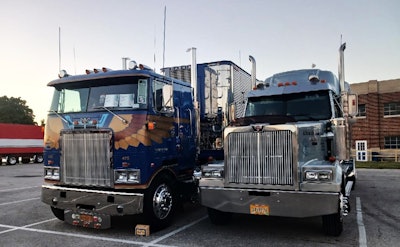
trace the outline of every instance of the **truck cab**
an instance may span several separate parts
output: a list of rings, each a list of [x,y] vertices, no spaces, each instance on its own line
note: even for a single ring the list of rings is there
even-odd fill
[[[171,221],[176,207],[183,191],[191,181],[196,157],[196,138],[195,117],[191,87],[188,83],[160,75],[144,66],[135,64],[128,70],[95,69],[83,75],[70,76],[64,70],[59,79],[52,81],[47,85],[55,89],[45,129],[44,168],[44,184],[42,188],[42,201],[50,206],[53,212],[58,218],[74,225],[96,228],[107,228],[111,226],[111,217],[144,213],[148,224],[154,229],[167,226]]]
[[[235,120],[224,132],[224,162],[210,162],[195,173],[199,183],[201,204],[207,207],[210,220],[216,224],[226,224],[234,213],[294,217],[303,217],[322,216],[324,231],[329,235],[339,235],[343,228],[343,216],[348,213],[350,191],[355,183],[355,170],[354,161],[350,156],[350,118],[356,114],[357,108],[356,96],[350,94],[348,84],[340,81],[332,72],[316,69],[306,69],[278,73],[256,85],[255,89],[248,93],[245,113],[243,117]]]

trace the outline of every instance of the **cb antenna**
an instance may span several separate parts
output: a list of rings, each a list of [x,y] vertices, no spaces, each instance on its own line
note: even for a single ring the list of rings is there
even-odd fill
[[[59,38],[58,36],[59,40],[59,46],[58,44],[59,48],[59,73],[61,70],[61,27],[59,27]]]
[[[163,66],[164,76],[165,74],[165,69],[164,71],[165,65],[165,44],[166,28],[166,5],[164,8],[164,24],[163,39]]]

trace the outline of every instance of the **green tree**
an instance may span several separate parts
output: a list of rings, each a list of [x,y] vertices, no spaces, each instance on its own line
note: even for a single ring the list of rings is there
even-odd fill
[[[26,101],[21,99],[20,97],[16,98],[12,97],[8,98],[7,96],[2,96],[4,97],[0,97],[0,122],[3,123],[7,123],[30,124],[36,124],[34,121],[35,115],[33,114],[33,110],[29,108],[26,104]]]

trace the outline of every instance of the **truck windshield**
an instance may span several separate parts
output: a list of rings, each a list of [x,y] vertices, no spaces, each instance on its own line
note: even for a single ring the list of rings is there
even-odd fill
[[[86,112],[103,110],[104,108],[116,110],[133,109],[147,109],[148,98],[147,91],[147,79],[137,79],[132,81],[128,84],[112,84],[111,80],[115,80],[115,78],[103,79],[95,83],[85,82],[85,85],[91,85],[88,87],[79,87],[75,86],[60,88],[56,88],[54,93],[50,111],[54,111],[58,113]],[[107,85],[107,79],[109,85]]]
[[[263,97],[257,97],[249,98],[246,109],[245,117],[262,116],[285,116],[294,118],[296,121],[319,120],[330,119],[332,115],[329,92],[325,91],[318,92],[312,92],[297,94],[288,94]]]

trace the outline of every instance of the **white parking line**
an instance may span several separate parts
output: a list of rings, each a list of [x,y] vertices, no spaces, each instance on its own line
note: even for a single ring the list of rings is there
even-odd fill
[[[28,228],[26,227],[33,225],[33,224],[25,226],[20,227],[7,225],[0,224],[0,227],[9,228],[11,228],[10,229],[0,232],[0,234],[2,234],[13,231],[20,230],[32,232],[43,233],[55,235],[67,236],[77,238],[75,237],[93,240],[98,240],[114,242],[131,244],[142,245],[147,245],[147,243],[139,241],[134,241],[122,239],[103,237],[92,236],[92,235],[77,234],[65,232],[62,232],[47,230]],[[34,224],[36,225],[47,222],[53,220],[57,219],[55,218],[53,219],[44,221],[36,223]],[[166,245],[163,245],[153,244],[150,246],[161,247],[166,247]]]
[[[8,205],[12,204],[16,204],[17,203],[29,201],[36,200],[40,199],[40,197],[35,197],[37,198],[22,199],[24,200],[13,201],[4,203],[0,203],[0,206]]]
[[[154,240],[147,244],[143,245],[144,246],[151,246],[165,239],[190,227],[194,225],[207,218],[209,216],[205,216],[193,222],[183,226],[177,229],[176,230],[162,236]]]
[[[42,187],[40,186],[33,186],[29,187],[24,187],[16,188],[8,189],[0,190],[0,192],[6,192],[19,190],[23,190],[33,188]]]
[[[156,244],[159,242],[169,237],[190,227],[207,218],[207,215],[195,221],[181,227],[152,241],[148,243],[141,241],[135,241],[123,239],[103,237],[91,236],[93,235],[78,234],[70,233],[47,230],[28,228],[30,227],[52,221],[57,219],[55,218],[19,227],[15,226],[0,224],[0,228],[1,227],[10,229],[2,231],[1,230],[0,235],[3,234],[14,231],[19,230],[27,231],[32,232],[43,233],[55,235],[68,236],[76,238],[76,237],[88,239],[93,240],[98,240],[122,243],[132,244],[145,246],[164,247],[172,247],[172,245],[168,245]]]
[[[356,206],[357,218],[357,222],[359,233],[359,246],[362,247],[367,247],[367,243],[365,226],[363,222],[362,212],[361,205],[361,201],[359,197],[356,197]]]

